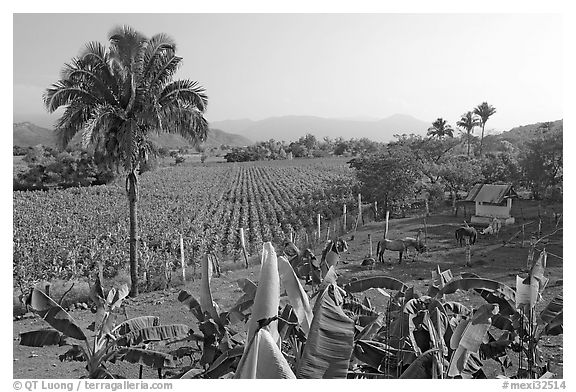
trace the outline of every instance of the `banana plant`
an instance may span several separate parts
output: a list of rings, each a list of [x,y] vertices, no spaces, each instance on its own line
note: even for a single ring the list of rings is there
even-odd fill
[[[187,307],[197,320],[201,336],[193,335],[188,339],[197,342],[201,342],[202,346],[197,349],[191,346],[181,355],[187,355],[191,351],[200,351],[199,367],[192,365],[179,375],[180,378],[218,378],[235,370],[244,351],[244,339],[241,333],[235,329],[235,325],[248,320],[247,312],[252,308],[256,294],[256,285],[248,279],[240,279],[237,284],[244,292],[243,296],[227,311],[221,312],[218,306],[213,300],[210,285],[212,274],[212,264],[210,260],[211,255],[206,254],[202,260],[202,276],[200,286],[200,301],[196,300],[192,294],[185,290],[179,292],[178,300]]]
[[[190,330],[186,325],[178,324],[160,326],[158,317],[144,316],[127,320],[116,325],[117,314],[123,300],[130,293],[126,284],[118,288],[112,288],[105,297],[98,278],[91,291],[91,296],[96,305],[96,320],[84,331],[73,318],[51,298],[42,291],[34,288],[27,299],[27,303],[33,311],[45,320],[52,328],[20,334],[20,344],[35,347],[57,344],[72,346],[58,358],[62,361],[81,361],[86,363],[87,378],[117,378],[122,376],[112,374],[107,368],[107,362],[124,361],[157,369],[160,377],[162,369],[175,367],[176,363],[170,354],[149,349],[147,345],[151,343],[181,338],[190,334]]]

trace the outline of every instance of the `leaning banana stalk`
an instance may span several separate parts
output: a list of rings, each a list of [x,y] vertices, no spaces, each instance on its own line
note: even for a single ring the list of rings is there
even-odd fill
[[[218,313],[216,309],[215,305],[213,301],[210,286],[210,282],[212,275],[212,263],[210,262],[208,254],[205,254],[202,260],[202,277],[200,291],[200,304],[203,314],[207,313],[214,319],[218,319]]]

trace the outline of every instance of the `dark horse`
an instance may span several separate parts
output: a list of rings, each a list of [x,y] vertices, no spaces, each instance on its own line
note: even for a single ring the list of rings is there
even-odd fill
[[[456,240],[460,247],[462,246],[464,241],[465,241],[465,237],[468,237],[469,241],[470,246],[471,245],[475,244],[477,237],[477,232],[475,228],[473,227],[467,226],[465,227],[459,227],[455,232],[455,236]]]

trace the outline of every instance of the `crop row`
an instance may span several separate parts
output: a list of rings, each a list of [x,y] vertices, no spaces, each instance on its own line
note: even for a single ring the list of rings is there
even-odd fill
[[[192,165],[177,167],[165,167],[140,177],[140,196],[138,212],[140,238],[145,246],[141,247],[142,256],[151,260],[153,265],[164,265],[166,260],[177,261],[179,235],[183,234],[188,261],[196,261],[208,247],[223,257],[239,257],[239,227],[244,227],[249,252],[257,252],[265,241],[280,242],[291,232],[314,227],[318,213],[328,220],[338,214],[344,203],[353,204],[353,175],[343,160],[312,160],[303,162],[226,164],[207,166]],[[13,247],[15,280],[27,281],[60,277],[65,278],[89,273],[98,261],[107,267],[106,272],[111,274],[128,261],[128,207],[123,182],[110,185],[45,192],[13,192]]]

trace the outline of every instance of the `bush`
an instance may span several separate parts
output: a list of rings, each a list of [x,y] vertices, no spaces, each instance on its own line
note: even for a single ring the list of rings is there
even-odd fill
[[[37,146],[30,149],[30,150],[23,159],[28,165],[28,169],[25,171],[16,175],[13,182],[13,190],[46,190],[52,188],[60,188],[79,187],[105,184],[111,182],[115,177],[113,170],[111,168],[101,164],[97,164],[93,155],[86,151],[59,152],[51,148],[46,148],[41,146]]]

